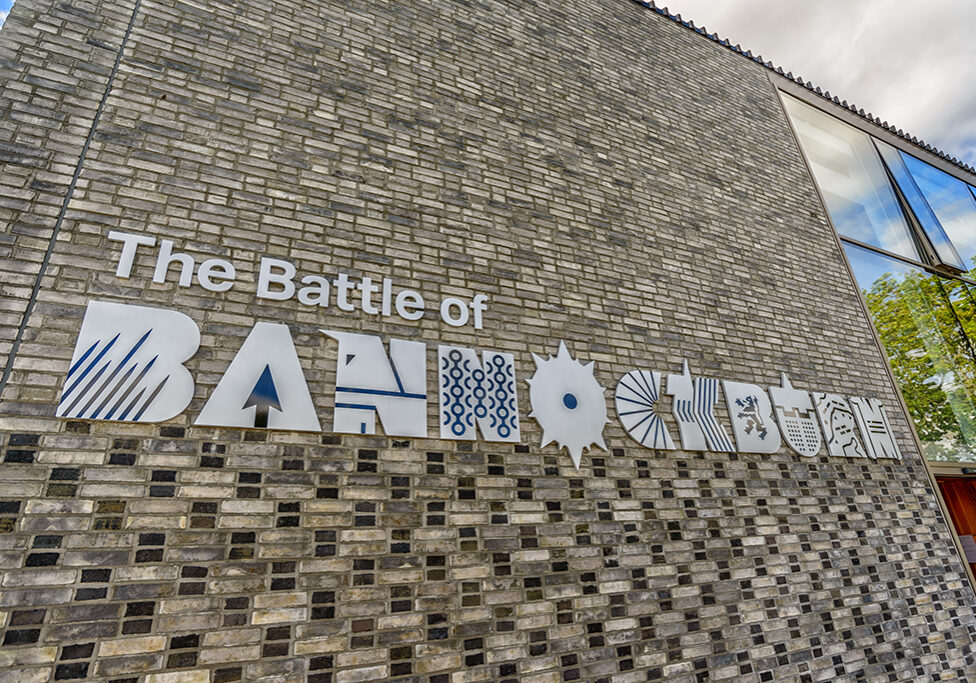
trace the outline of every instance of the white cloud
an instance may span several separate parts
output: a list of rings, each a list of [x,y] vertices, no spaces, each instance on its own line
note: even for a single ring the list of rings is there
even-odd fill
[[[976,3],[961,3],[956,0],[930,0],[908,6],[895,0],[821,0],[804,3],[770,0],[666,0],[671,13],[677,13],[747,49],[860,107],[976,167],[976,78],[976,43],[971,34],[976,22]]]
[[[0,26],[2,26],[9,13],[10,12],[6,11],[0,10]]]

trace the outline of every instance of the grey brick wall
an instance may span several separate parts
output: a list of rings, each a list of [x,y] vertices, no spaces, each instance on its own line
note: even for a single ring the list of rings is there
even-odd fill
[[[143,0],[69,204],[0,407],[4,432],[0,484],[0,666],[10,680],[89,678],[155,681],[452,681],[949,680],[973,671],[974,599],[835,241],[764,68],[625,0],[179,3]],[[627,438],[615,419],[605,429],[609,452],[587,452],[579,471],[552,445],[543,448],[522,382],[523,443],[514,445],[330,434],[336,348],[321,327],[512,352],[523,379],[532,372],[531,353],[553,353],[563,339],[610,390],[621,373],[637,368],[676,372],[687,358],[695,373],[772,385],[785,370],[799,387],[879,397],[888,405],[906,457],[900,463],[800,457],[784,449],[770,456],[646,450]],[[18,1],[3,33],[4,159],[5,343],[12,339],[117,53],[133,5]],[[86,304],[91,298],[180,309],[203,330],[201,350],[188,364],[198,392],[185,414],[161,426],[57,420],[53,412]],[[192,421],[256,320],[288,322],[326,434],[195,428]],[[492,299],[483,330],[447,327],[433,311],[415,323],[255,299],[254,265],[262,254],[290,260],[304,273],[383,274],[434,299],[485,292]],[[115,278],[112,228],[166,237],[199,259],[220,254],[241,266],[237,286],[224,295],[152,282],[152,259],[138,259],[131,280]]]
[[[0,373],[6,364],[59,219],[67,195],[123,39],[134,3],[81,3],[20,2],[5,22],[0,39],[0,120],[0,161],[4,165],[0,178],[0,254],[5,264],[0,275],[3,297],[0,306]]]

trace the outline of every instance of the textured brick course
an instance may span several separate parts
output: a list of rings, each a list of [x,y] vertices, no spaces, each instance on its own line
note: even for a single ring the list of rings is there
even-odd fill
[[[0,405],[0,677],[18,681],[87,678],[165,683],[211,681],[569,681],[966,680],[975,670],[976,603],[836,243],[765,69],[628,0],[368,2],[184,2],[141,0],[110,91],[108,81],[135,3],[18,1],[2,31],[0,219],[0,357],[5,361],[75,170],[79,176]],[[880,397],[888,407],[905,459],[878,462],[795,456],[785,448],[772,455],[643,450],[612,420],[604,431],[609,451],[588,451],[578,471],[527,416],[532,354],[554,354],[562,339],[610,391],[621,374],[636,368],[676,373],[687,358],[694,373],[771,386],[785,370],[798,387]],[[322,328],[512,352],[520,374],[521,445],[330,434],[337,350]],[[187,412],[163,425],[58,420],[52,416],[87,301],[95,298],[185,311],[201,328],[201,349],[187,364],[198,386]],[[325,433],[320,434],[197,427],[191,424],[256,320],[288,323]],[[434,301],[484,292],[491,298],[483,330],[448,327],[432,309],[419,322],[255,298],[256,263],[263,254],[288,260],[303,274],[384,275]],[[224,294],[152,281],[155,259],[140,254],[129,280],[113,275],[119,244],[106,238],[110,229],[164,236],[198,261],[219,255],[238,265],[236,286]],[[105,92],[106,104],[82,164],[81,151]],[[428,427],[436,434],[437,407],[431,402]]]

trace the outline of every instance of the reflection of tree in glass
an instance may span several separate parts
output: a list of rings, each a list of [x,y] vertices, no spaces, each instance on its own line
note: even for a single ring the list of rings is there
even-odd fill
[[[887,273],[878,279],[864,293],[870,311],[923,444],[926,457],[931,460],[976,460],[976,359],[970,339],[976,339],[976,303],[965,283],[917,271],[896,275]]]

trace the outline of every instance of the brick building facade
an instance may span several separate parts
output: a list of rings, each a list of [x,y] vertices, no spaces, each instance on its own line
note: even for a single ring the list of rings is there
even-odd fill
[[[962,680],[976,672],[976,598],[858,292],[783,109],[779,90],[814,97],[785,77],[656,10],[626,0],[230,2],[18,0],[0,35],[0,254],[3,258],[0,350],[5,372],[0,415],[0,679],[147,681],[447,681]],[[646,448],[627,435],[613,409],[614,386],[633,369],[678,374],[687,360],[691,374],[774,387],[787,372],[795,387],[883,401],[902,459],[803,457],[785,446],[770,454]],[[439,439],[437,400],[427,402],[427,436],[355,435],[333,430],[339,347],[322,329],[425,343],[433,398],[438,344],[511,353],[518,373],[519,443]],[[56,417],[86,310],[92,300],[180,311],[200,328],[200,349],[185,364],[196,386],[190,405],[160,424]],[[287,324],[322,431],[204,426],[194,424],[241,345],[260,321]],[[606,451],[588,443],[577,469],[570,452],[544,440],[525,381],[562,342],[607,391]],[[290,262],[301,275],[388,278],[429,302],[419,320],[258,296],[258,264],[267,257]],[[154,282],[160,241],[200,263],[216,257],[235,264],[236,280],[226,292],[178,282],[179,263]],[[482,326],[448,324],[435,304],[451,296],[465,302],[488,295]],[[110,232],[152,236],[158,244],[137,250],[129,277],[118,276],[121,243]]]

